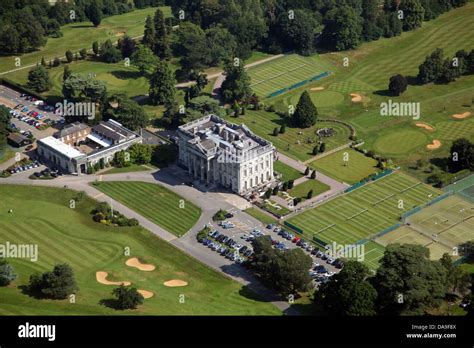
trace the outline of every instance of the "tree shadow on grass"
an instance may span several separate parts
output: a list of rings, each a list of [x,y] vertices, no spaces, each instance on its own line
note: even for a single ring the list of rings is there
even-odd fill
[[[29,288],[31,287],[27,285],[21,285],[17,287],[21,292],[22,294],[26,295],[35,299],[43,299],[44,297],[44,296],[40,291],[33,289]]]
[[[406,78],[408,85],[416,86],[421,85],[422,85],[421,81],[419,80],[417,76],[407,76],[404,78]]]
[[[110,299],[103,299],[99,301],[99,304],[106,307],[116,310],[120,310],[118,300],[113,298],[108,298]]]
[[[431,164],[439,168],[440,170],[448,172],[450,171],[448,158],[444,157],[434,157],[436,158],[431,158],[429,161]]]
[[[388,90],[376,90],[378,91],[374,91],[373,94],[381,96],[391,97],[395,96]]]
[[[88,25],[74,25],[69,27],[75,29],[88,28],[94,28],[96,27],[92,24]]]
[[[115,70],[117,71],[112,71],[111,74],[115,77],[119,79],[125,80],[132,79],[138,79],[142,77],[142,75],[137,71],[125,71]]]

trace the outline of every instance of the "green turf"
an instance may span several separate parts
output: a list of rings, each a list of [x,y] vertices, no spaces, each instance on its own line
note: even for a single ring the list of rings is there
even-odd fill
[[[273,167],[274,171],[279,173],[282,174],[282,180],[284,181],[295,180],[303,176],[303,173],[301,173],[297,170],[287,165],[280,161],[274,161],[273,163]]]
[[[144,165],[131,165],[127,167],[115,168],[108,169],[100,174],[109,174],[126,173],[130,172],[147,171],[148,171],[154,168]]]
[[[62,189],[26,186],[12,186],[0,185],[0,241],[21,244],[38,244],[39,262],[22,259],[8,259],[20,276],[12,285],[0,288],[0,315],[216,315],[276,315],[281,314],[273,305],[256,299],[248,289],[212,270],[140,227],[126,228],[112,227],[93,222],[90,213],[96,203],[87,197],[73,209],[69,208],[69,200],[76,196],[75,192]],[[72,266],[79,286],[75,305],[67,301],[37,300],[23,293],[19,287],[26,285],[31,274],[51,270],[55,264],[65,262]],[[152,291],[155,295],[136,310],[116,311],[100,304],[100,300],[112,298],[111,292],[114,287],[97,283],[95,277],[96,271],[107,271],[111,280],[129,280],[136,288]],[[138,257],[141,261],[157,266],[154,272],[141,272],[124,264],[128,257]],[[182,279],[189,283],[187,287],[174,288],[166,287],[162,283],[171,279]],[[129,248],[131,256],[124,256],[124,248]],[[184,295],[184,303],[179,302],[180,294]],[[8,209],[13,209],[13,214],[7,213]]]
[[[264,224],[274,224],[277,222],[275,218],[263,212],[257,208],[249,208],[245,210],[245,212],[263,223]]]
[[[330,189],[331,188],[327,185],[317,180],[313,179],[308,180],[295,186],[290,190],[288,192],[291,196],[306,199],[307,195],[310,190],[313,190],[313,197],[315,197],[320,194]]]
[[[282,88],[289,87],[294,84],[327,71],[325,64],[321,62],[318,56],[305,57],[293,54],[250,68],[248,71],[251,78],[251,86],[258,96],[265,97],[271,93]]]
[[[326,146],[326,151],[336,148],[349,142],[350,130],[347,126],[332,122],[317,122],[314,126],[307,128],[298,128],[292,127],[288,121],[274,113],[267,112],[262,110],[258,111],[247,110],[246,115],[238,118],[229,118],[229,121],[235,123],[243,123],[258,135],[271,141],[276,148],[281,152],[291,157],[304,161],[313,157],[312,152],[319,139],[315,132],[319,129],[329,127],[335,129],[335,135],[324,139]],[[286,125],[285,133],[277,136],[273,136],[273,131],[275,127],[279,127],[284,124]]]
[[[336,242],[342,244],[350,244],[374,235],[399,222],[401,214],[440,195],[441,191],[424,184],[413,178],[401,173],[395,173],[363,186],[347,194],[340,196],[312,209],[305,211],[287,220],[292,224],[302,229],[307,236],[315,236],[327,243]],[[399,207],[401,199],[404,207]]]
[[[157,184],[138,182],[128,182],[99,182],[94,184],[94,187],[100,190],[109,196],[117,200],[168,231],[178,236],[183,235],[198,221],[201,213],[200,209],[173,192]]]
[[[1,149],[0,150],[0,164],[5,162],[13,158],[14,157],[16,152],[11,148],[8,146],[6,146]]]
[[[357,183],[371,174],[378,172],[376,167],[377,161],[357,151],[350,148],[347,148],[334,153],[318,159],[309,164],[310,167],[336,179],[349,184]],[[345,158],[348,158],[348,162],[344,162]]]
[[[39,63],[42,57],[49,61],[55,58],[64,56],[67,49],[76,52],[83,48],[91,49],[94,41],[102,42],[109,39],[114,41],[118,39],[120,34],[125,33],[132,37],[142,36],[147,15],[153,15],[157,8],[146,8],[119,15],[104,18],[99,26],[95,27],[89,22],[82,22],[72,23],[61,27],[62,37],[58,38],[49,38],[45,46],[39,50],[26,54],[20,56],[21,60],[21,66]],[[15,60],[10,56],[0,57],[0,72],[3,72],[18,68],[15,64]],[[171,7],[162,7],[167,18],[171,16]]]
[[[108,92],[113,93],[123,93],[130,97],[147,94],[149,87],[147,79],[141,76],[137,69],[133,66],[125,66],[123,62],[113,64],[109,64],[104,62],[87,60],[74,61],[68,65],[72,72],[87,76],[91,75],[105,83]],[[52,85],[50,89],[42,94],[45,96],[62,97],[62,92],[64,65],[48,69]],[[28,76],[29,69],[25,69],[20,71],[8,74],[7,77],[11,78],[21,84],[26,85]]]

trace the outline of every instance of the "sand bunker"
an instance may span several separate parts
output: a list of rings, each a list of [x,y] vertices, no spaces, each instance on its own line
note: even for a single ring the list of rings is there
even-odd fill
[[[324,87],[314,87],[309,90],[313,91],[319,91],[324,90]]]
[[[426,145],[427,149],[432,150],[437,149],[441,146],[441,142],[440,141],[435,139],[436,140],[433,140],[432,144],[430,144]]]
[[[432,126],[422,122],[418,122],[414,124],[418,127],[419,127],[423,128],[429,131],[433,131],[435,130]]]
[[[118,285],[118,286],[122,285],[127,286],[131,285],[131,282],[127,281],[111,281],[107,280],[108,274],[107,272],[99,271],[97,272],[96,273],[96,278],[97,282],[98,282],[105,285]]]
[[[352,97],[351,101],[356,103],[357,102],[361,102],[362,100],[362,96],[358,94],[354,93],[351,93],[350,96]]]
[[[164,281],[164,285],[168,287],[181,287],[186,286],[189,284],[185,281],[181,280],[170,280],[165,282]]]
[[[154,265],[148,264],[143,264],[137,259],[139,258],[131,258],[126,261],[126,265],[130,267],[133,267],[138,269],[141,271],[151,271],[155,270],[156,267]]]
[[[137,289],[138,293],[139,293],[146,299],[150,298],[154,296],[154,293],[153,292],[141,289],[139,289],[138,291]]]
[[[453,114],[452,117],[456,119],[463,119],[469,117],[471,114],[471,112],[465,112],[461,114]]]

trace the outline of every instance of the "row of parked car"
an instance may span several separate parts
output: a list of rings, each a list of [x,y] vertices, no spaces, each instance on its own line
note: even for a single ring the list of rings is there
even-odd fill
[[[317,248],[313,247],[310,243],[291,233],[285,230],[278,226],[275,227],[272,223],[266,226],[269,229],[273,229],[274,232],[286,239],[291,241],[304,250],[317,257],[322,259],[328,264],[333,265],[337,268],[341,269],[343,267],[343,263],[341,260],[333,258]]]
[[[250,258],[253,254],[253,250],[246,246],[238,243],[231,238],[221,233],[216,230],[208,232],[208,238],[204,238],[201,242],[206,246],[219,253],[223,256],[237,263],[241,264],[245,261],[244,257]]]
[[[18,104],[13,109],[9,110],[13,117],[18,119],[23,122],[27,123],[29,125],[38,129],[46,124],[50,125],[54,122],[48,118],[42,113],[36,112],[38,111],[29,110],[28,106],[24,106],[23,104]]]
[[[39,167],[40,163],[38,161],[34,161],[32,162],[27,164],[16,166],[10,169],[9,170],[11,174],[18,173],[29,170]]]

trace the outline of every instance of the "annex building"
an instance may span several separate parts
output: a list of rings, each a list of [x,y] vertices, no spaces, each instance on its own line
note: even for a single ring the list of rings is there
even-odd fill
[[[91,127],[85,124],[77,122],[67,125],[53,136],[46,137],[37,141],[37,154],[57,167],[68,173],[77,175],[86,173],[89,165],[94,165],[100,161],[107,163],[113,160],[114,154],[120,151],[126,150],[133,144],[142,142],[142,137],[138,134],[124,127],[119,123],[113,120],[101,121],[98,125]]]
[[[230,123],[216,116],[211,114],[181,126],[178,130],[178,139],[179,153],[178,164],[187,169],[190,175],[195,179],[207,184],[219,184],[239,194],[244,195],[268,186],[274,181],[273,164],[275,148],[270,142],[253,134],[245,125],[238,125]]]

